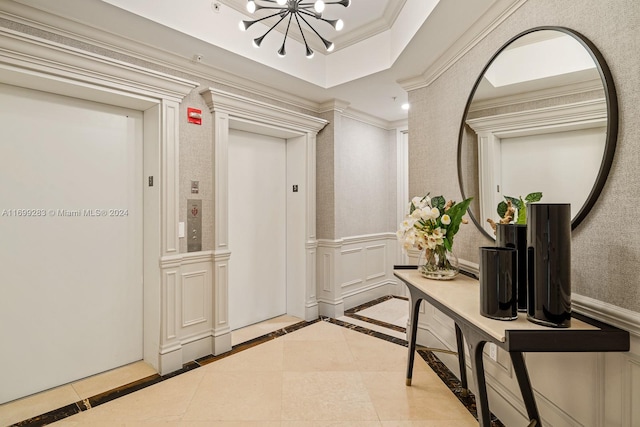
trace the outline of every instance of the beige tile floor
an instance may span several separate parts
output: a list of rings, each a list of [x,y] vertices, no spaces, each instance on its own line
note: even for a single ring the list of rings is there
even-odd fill
[[[232,346],[257,338],[269,333],[303,321],[303,319],[287,315],[283,315],[256,324],[232,331],[231,336],[232,342]]]
[[[157,373],[153,367],[144,362],[140,361],[49,390],[7,403],[0,405],[0,426],[7,426],[48,412],[116,388]],[[303,320],[296,317],[284,315],[260,323],[236,330],[232,332],[232,345],[242,343],[299,322]]]
[[[292,427],[319,426],[397,426],[450,427],[477,426],[477,422],[421,358],[417,357],[412,387],[405,387],[406,348],[386,341],[322,321],[146,388],[55,423],[61,426],[272,426]]]
[[[420,357],[416,358],[416,370],[412,388],[404,385],[406,348],[325,322],[320,322],[184,374],[55,423],[55,425],[100,426],[303,426],[397,426],[450,427],[478,425],[474,419]],[[153,374],[153,369],[142,361],[112,371],[0,406],[0,427],[14,423]],[[358,314],[401,326],[406,326],[407,301],[392,299],[362,311]],[[232,332],[232,345],[238,344],[299,322],[298,317],[283,316]],[[393,335],[398,333],[376,325],[347,318],[343,320]]]
[[[90,397],[157,373],[154,368],[144,362],[140,361],[68,384],[30,396],[4,404],[0,405],[0,426],[10,425]]]

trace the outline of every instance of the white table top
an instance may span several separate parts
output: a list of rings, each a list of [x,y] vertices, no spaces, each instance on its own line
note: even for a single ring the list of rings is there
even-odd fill
[[[474,325],[483,330],[498,341],[506,342],[506,330],[552,330],[556,331],[599,330],[596,326],[591,325],[572,317],[570,328],[552,328],[532,323],[526,319],[526,313],[518,313],[518,318],[510,321],[503,321],[488,318],[480,314],[479,282],[462,274],[451,280],[441,281],[424,278],[417,269],[404,269],[400,270],[394,270],[394,274],[399,278],[408,283]]]

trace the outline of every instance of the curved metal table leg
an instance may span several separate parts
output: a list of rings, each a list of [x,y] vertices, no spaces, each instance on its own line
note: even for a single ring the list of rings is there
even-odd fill
[[[491,427],[491,413],[490,413],[484,373],[483,358],[483,348],[486,343],[485,339],[478,335],[468,328],[461,327],[462,331],[470,347],[470,355],[472,371],[476,385],[476,393],[475,395],[478,420],[481,427]]]
[[[412,380],[412,376],[415,353],[416,345],[416,338],[420,304],[423,300],[411,293],[411,302],[410,325],[410,330],[407,337],[408,343],[408,359],[406,379],[406,385],[410,387]]]
[[[466,397],[469,393],[467,377],[466,368],[465,357],[464,338],[461,330],[457,323],[455,323],[456,344],[457,344],[458,359],[460,374],[460,378],[462,391],[462,395]]]
[[[536,403],[526,366],[523,356],[521,352],[510,352],[511,361],[515,371],[518,383],[525,405],[530,422],[530,425],[534,425],[537,427],[541,427],[542,425]]]

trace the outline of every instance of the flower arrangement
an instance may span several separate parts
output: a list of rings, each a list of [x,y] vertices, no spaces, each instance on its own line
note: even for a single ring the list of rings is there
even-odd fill
[[[414,197],[410,203],[409,213],[400,225],[397,235],[399,240],[402,241],[404,250],[412,248],[425,251],[426,264],[422,268],[422,273],[428,277],[435,278],[453,277],[457,272],[457,267],[452,266],[450,258],[447,254],[452,252],[454,235],[458,232],[460,224],[468,222],[463,217],[467,210],[472,199],[472,197],[458,203],[451,200],[447,201],[442,195],[431,198],[428,193],[425,197]]]

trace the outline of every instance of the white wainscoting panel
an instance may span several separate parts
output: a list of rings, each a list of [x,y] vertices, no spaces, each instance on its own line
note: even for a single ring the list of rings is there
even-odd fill
[[[393,275],[393,263],[397,246],[397,236],[393,233],[382,233],[378,234],[350,237],[337,240],[318,240],[318,261],[320,267],[317,271],[317,286],[319,310],[319,314],[330,317],[341,317],[345,310],[386,295],[403,294],[396,290],[401,290]]]
[[[184,363],[213,353],[214,335],[214,303],[213,292],[214,288],[213,275],[214,256],[212,251],[203,251],[162,257],[161,264],[164,290],[162,303],[163,311],[161,350],[161,374],[165,374],[181,368]]]
[[[625,416],[623,418],[623,426],[636,426],[640,425],[640,405],[638,405],[640,397],[640,357],[636,356],[632,357],[626,357],[626,361],[624,368],[623,378],[625,379],[623,387],[624,398],[623,403],[623,408]]]
[[[369,245],[365,247],[365,256],[366,280],[370,281],[384,277],[387,273],[386,245],[386,244]]]
[[[182,328],[186,328],[206,321],[211,318],[207,314],[207,303],[211,303],[211,299],[207,297],[207,290],[206,288],[207,270],[201,270],[182,274]]]
[[[176,306],[175,306],[177,282],[177,272],[174,270],[169,270],[164,272],[164,296],[163,294],[164,305],[165,335],[166,341],[176,338]]]
[[[350,292],[352,288],[360,287],[364,282],[363,276],[364,262],[364,255],[362,247],[356,247],[340,251],[340,263],[341,281],[340,285],[343,290],[342,292]]]

